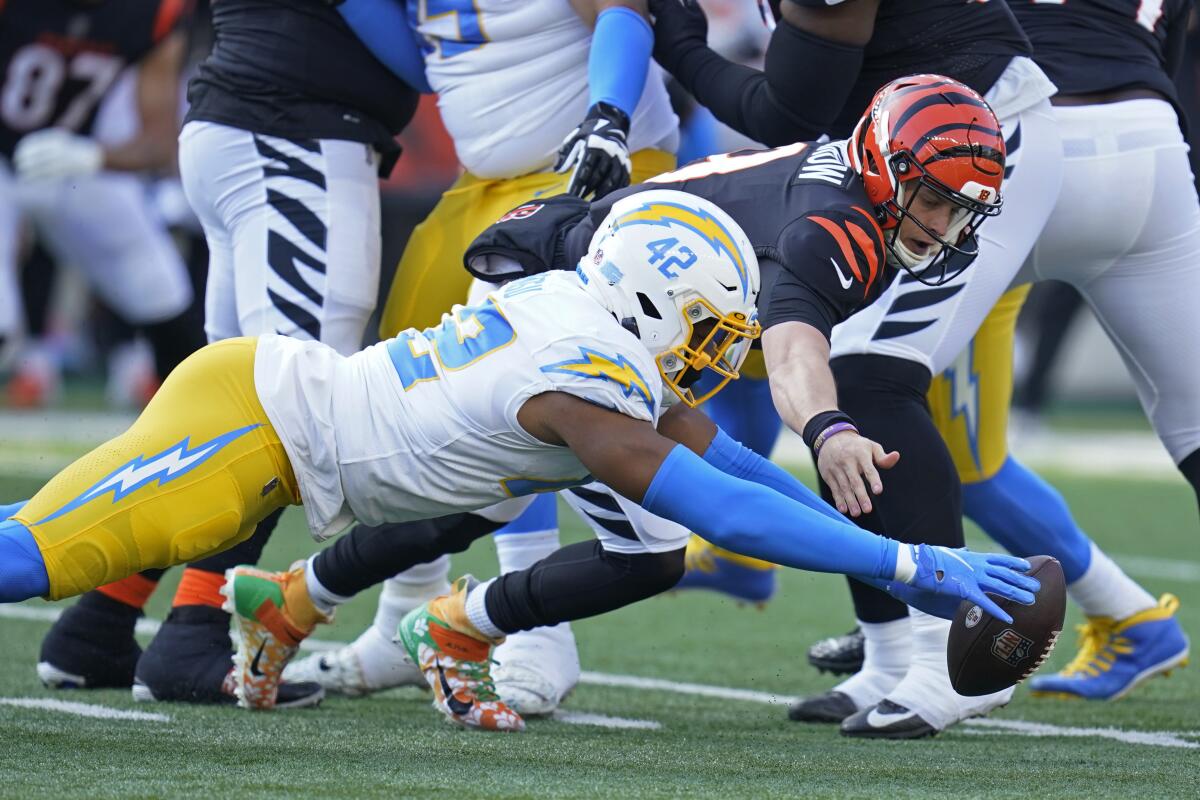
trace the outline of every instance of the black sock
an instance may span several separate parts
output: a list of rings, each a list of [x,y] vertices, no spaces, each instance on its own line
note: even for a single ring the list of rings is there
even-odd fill
[[[510,633],[598,615],[655,595],[672,588],[682,576],[684,567],[684,549],[660,553],[623,554],[606,551],[597,540],[570,545],[533,564],[530,568],[502,575],[489,586],[485,598],[486,610],[493,623],[504,632]]]
[[[312,564],[317,578],[328,591],[343,597],[350,597],[418,564],[430,562],[446,554],[464,551],[476,540],[503,527],[504,523],[493,522],[475,514],[464,513],[428,520],[372,526],[358,525],[317,555]]]

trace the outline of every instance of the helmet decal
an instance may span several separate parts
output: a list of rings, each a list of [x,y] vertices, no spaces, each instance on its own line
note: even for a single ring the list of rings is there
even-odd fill
[[[625,226],[640,224],[683,227],[701,236],[712,248],[715,253],[728,258],[734,266],[739,279],[743,299],[747,299],[750,292],[748,268],[733,235],[725,225],[702,209],[664,202],[652,202],[623,214],[612,222],[613,233]],[[667,268],[660,266],[660,272]]]

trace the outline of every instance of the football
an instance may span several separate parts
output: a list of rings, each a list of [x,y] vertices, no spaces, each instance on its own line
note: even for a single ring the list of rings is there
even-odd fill
[[[1013,623],[1005,623],[987,614],[977,605],[967,600],[961,603],[951,626],[947,648],[947,664],[952,686],[960,695],[975,696],[994,693],[1013,685],[1033,674],[1049,655],[1062,630],[1066,604],[1065,578],[1058,560],[1048,556],[1033,556],[1026,559],[1032,564],[1028,574],[1038,579],[1042,585],[1032,605],[1024,605],[992,596],[998,605],[1013,617]]]

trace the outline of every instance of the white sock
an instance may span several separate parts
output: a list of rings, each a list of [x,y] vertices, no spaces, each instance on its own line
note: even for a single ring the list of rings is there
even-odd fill
[[[307,591],[313,604],[322,612],[327,615],[331,615],[337,606],[346,602],[351,598],[338,595],[327,589],[320,581],[317,576],[313,565],[316,555],[307,560],[305,567],[305,578]]]
[[[381,636],[390,641],[395,637],[400,621],[409,611],[434,598],[449,591],[450,587],[448,579],[450,564],[450,556],[443,556],[431,562],[417,565],[384,582],[373,624]]]
[[[1126,575],[1116,563],[1092,543],[1091,548],[1091,562],[1083,576],[1067,586],[1068,593],[1088,617],[1108,617],[1119,621],[1155,606],[1157,602],[1147,591]]]
[[[950,684],[946,656],[946,650],[951,622],[910,608],[912,631],[912,645],[911,662],[907,674],[887,695],[887,699],[918,713],[924,720],[940,730],[957,721],[959,710],[959,697]]]
[[[486,591],[495,579],[492,579],[478,584],[470,590],[466,602],[466,612],[469,620],[478,631],[486,636],[495,639],[503,638],[506,634],[494,624],[487,613],[485,601]]]
[[[833,688],[851,698],[859,709],[868,707],[878,702],[902,679],[909,667],[911,644],[911,628],[909,616],[885,623],[868,623],[857,621],[864,634],[864,662],[861,670]]]
[[[501,574],[527,569],[531,565],[555,552],[560,546],[558,528],[553,528],[548,530],[506,534],[493,537],[499,561]]]

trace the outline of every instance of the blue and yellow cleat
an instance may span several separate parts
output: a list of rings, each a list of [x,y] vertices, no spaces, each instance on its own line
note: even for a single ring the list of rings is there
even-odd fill
[[[1119,621],[1106,618],[1090,618],[1086,624],[1078,626],[1080,634],[1080,650],[1075,659],[1056,675],[1033,678],[1030,683],[1034,696],[1107,700],[1119,699],[1141,683],[1159,674],[1169,675],[1170,670],[1188,664],[1189,641],[1174,616],[1181,603],[1173,594],[1163,594],[1157,606]]]
[[[737,600],[762,606],[773,596],[776,588],[776,564],[737,554],[720,548],[693,534],[688,542],[685,558],[685,573],[674,589],[706,589],[726,594]]]

